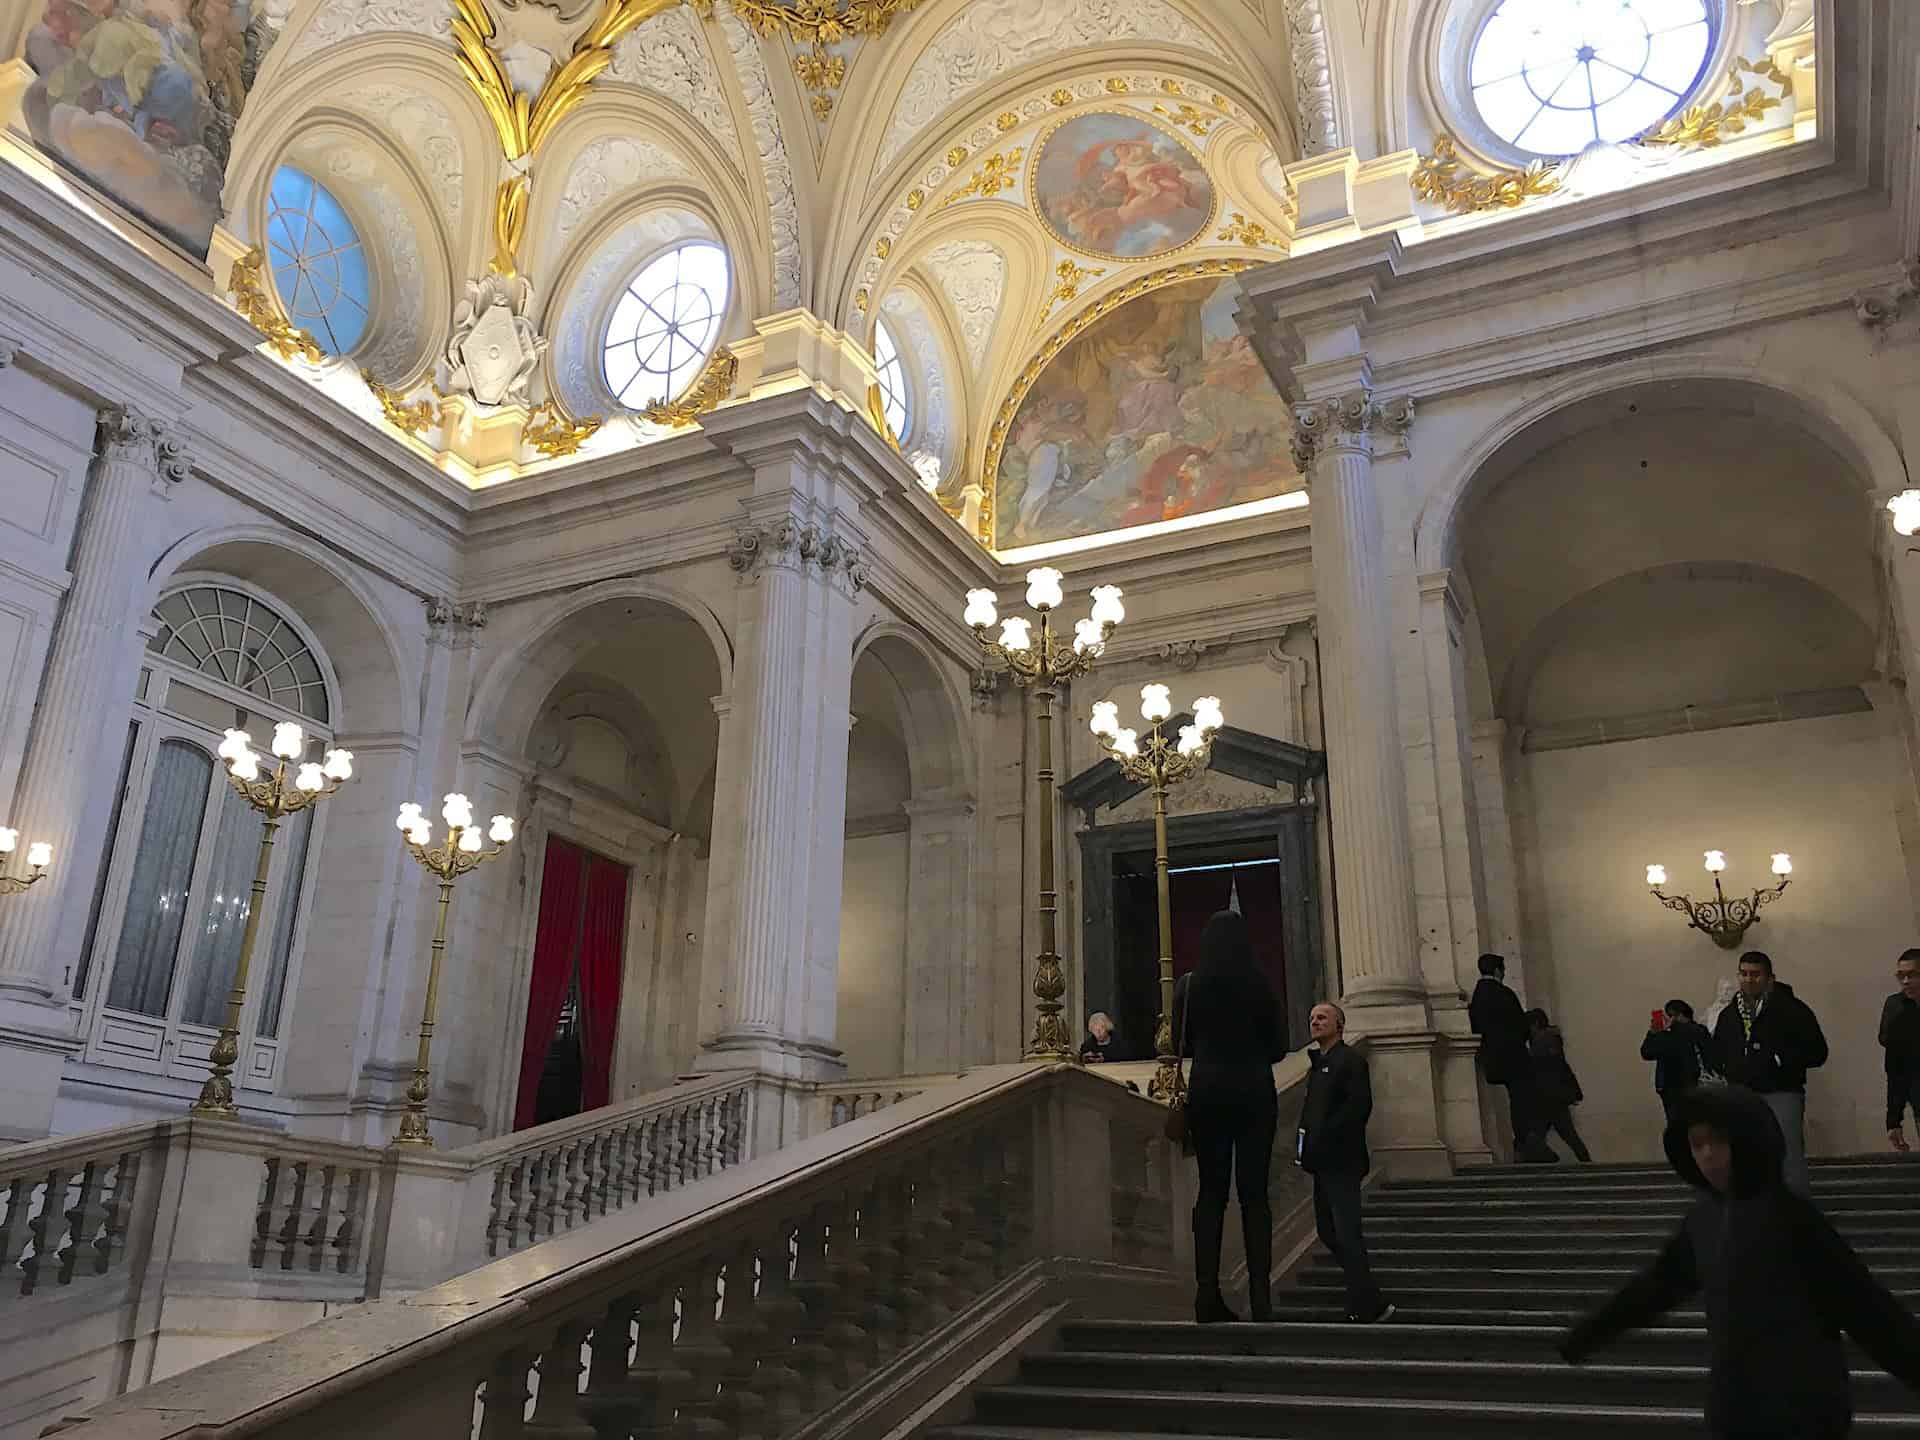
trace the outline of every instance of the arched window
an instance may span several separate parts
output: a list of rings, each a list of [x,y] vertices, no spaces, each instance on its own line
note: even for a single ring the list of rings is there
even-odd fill
[[[608,387],[618,403],[633,409],[672,399],[698,376],[718,340],[729,297],[730,271],[725,250],[712,242],[696,241],[675,247],[647,263],[629,283],[612,308],[603,339],[603,370]]]
[[[1500,0],[1485,20],[1472,44],[1469,85],[1482,121],[1502,141],[1533,154],[1552,157],[1572,155],[1597,141],[1619,143],[1640,135],[1678,110],[1698,84],[1715,39],[1707,0]]]
[[[293,720],[307,731],[311,759],[330,745],[331,700],[323,662],[300,629],[268,600],[230,584],[193,584],[168,593],[156,604],[122,763],[119,788],[73,995],[87,1004],[89,1059],[179,1078],[203,1078],[208,1050],[222,1023],[250,910],[264,821],[230,785],[214,753],[226,728],[248,729],[263,749],[277,722]],[[253,959],[236,1081],[246,1088],[271,1090],[277,1077],[285,998],[295,961],[315,809],[282,822],[276,838]]]
[[[885,321],[880,319],[876,324],[873,350],[878,384],[881,393],[884,416],[896,439],[904,445],[908,440],[912,417],[908,378],[894,338]]]
[[[276,288],[293,324],[310,332],[332,354],[347,354],[365,336],[371,308],[371,275],[360,233],[338,200],[322,185],[298,168],[282,165],[273,178],[266,228],[268,254]]]

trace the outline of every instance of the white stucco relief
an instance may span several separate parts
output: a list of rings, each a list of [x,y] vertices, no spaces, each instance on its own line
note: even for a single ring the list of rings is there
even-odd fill
[[[562,241],[587,224],[611,200],[638,186],[666,181],[691,181],[697,178],[690,165],[676,153],[649,141],[614,135],[600,137],[584,148],[572,166],[559,201],[555,232]]]
[[[954,309],[968,358],[976,378],[984,371],[988,347],[1005,291],[1006,261],[999,251],[985,241],[949,241],[928,251],[923,262]]]
[[[341,95],[342,103],[399,140],[411,155],[444,212],[450,231],[457,233],[464,207],[464,152],[453,115],[437,100],[414,91],[388,86],[366,86]]]
[[[768,203],[773,255],[773,307],[777,312],[800,304],[801,262],[797,199],[791,162],[772,93],[770,78],[758,39],[725,0],[720,0],[712,12],[727,42],[746,103]]]
[[[626,36],[617,44],[609,74],[612,79],[657,95],[678,105],[719,141],[738,164],[739,146],[735,123],[713,55],[693,13],[682,6],[662,12]]]
[[[1017,67],[1050,55],[1135,39],[1196,50],[1232,64],[1232,60],[1211,37],[1164,0],[1074,0],[1064,4],[1038,4],[1031,0],[981,0],[950,22],[916,60],[895,106],[880,148],[876,170],[885,167],[932,122],[956,102]]]
[[[450,37],[452,8],[445,0],[328,0],[296,39],[288,59],[294,63],[322,49],[362,35],[380,32],[404,32],[437,39]]]

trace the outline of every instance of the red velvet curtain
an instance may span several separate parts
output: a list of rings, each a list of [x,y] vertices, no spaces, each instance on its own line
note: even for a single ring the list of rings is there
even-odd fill
[[[583,1068],[582,1110],[606,1106],[610,1097],[611,1067],[618,1014],[629,874],[627,867],[595,855],[589,867],[579,954],[579,979],[581,999],[581,1045]]]
[[[546,842],[540,900],[515,1117],[515,1130],[532,1125],[541,1076],[573,973],[575,957],[578,953],[589,856],[584,849],[551,835]]]
[[[1214,913],[1227,907],[1231,871],[1224,869],[1208,869],[1169,874],[1169,895],[1172,929],[1174,971],[1177,977],[1187,973],[1198,964],[1200,939],[1207,921]]]

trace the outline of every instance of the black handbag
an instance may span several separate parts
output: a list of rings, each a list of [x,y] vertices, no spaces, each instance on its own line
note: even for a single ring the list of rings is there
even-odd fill
[[[1190,1011],[1191,997],[1189,992],[1186,1004],[1181,1007],[1181,1024],[1176,1038],[1174,1092],[1169,1098],[1164,1130],[1166,1140],[1179,1146],[1183,1155],[1192,1156],[1194,1151],[1188,1112],[1188,1089],[1181,1065],[1184,1057],[1187,1023]]]

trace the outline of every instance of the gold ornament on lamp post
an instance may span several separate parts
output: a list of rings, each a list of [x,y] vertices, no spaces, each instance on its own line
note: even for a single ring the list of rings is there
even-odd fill
[[[1038,734],[1038,778],[1040,809],[1039,881],[1041,942],[1032,988],[1037,1003],[1035,1028],[1026,1053],[1032,1059],[1071,1060],[1071,1037],[1061,1014],[1066,984],[1057,952],[1053,817],[1054,780],[1051,747],[1052,708],[1060,682],[1089,671],[1116,626],[1125,618],[1119,586],[1093,586],[1091,616],[1076,623],[1071,643],[1053,634],[1050,616],[1064,601],[1060,570],[1042,566],[1027,573],[1026,603],[1039,616],[1039,635],[1033,635],[1033,621],[1017,616],[1003,620],[999,639],[988,638],[997,618],[996,597],[990,589],[969,590],[964,615],[988,661],[1005,669],[1019,687],[1031,687],[1040,703]]]
[[[239,1113],[233,1099],[232,1070],[239,1057],[239,1032],[252,956],[267,887],[272,851],[280,821],[333,794],[352,774],[352,752],[342,749],[328,749],[322,763],[300,761],[308,746],[305,733],[300,725],[284,721],[275,726],[271,749],[274,760],[273,773],[263,776],[260,757],[245,730],[227,729],[217,754],[228,763],[228,778],[235,791],[262,816],[263,825],[257,865],[225,1021],[209,1056],[210,1073],[189,1113],[236,1119]]]
[[[1158,1067],[1149,1087],[1150,1098],[1171,1102],[1182,1085],[1172,1032],[1174,982],[1169,885],[1169,858],[1166,825],[1168,789],[1200,772],[1209,764],[1212,738],[1225,722],[1218,698],[1207,695],[1194,701],[1192,723],[1180,728],[1177,740],[1169,740],[1160,727],[1172,714],[1169,686],[1151,683],[1141,689],[1141,714],[1150,727],[1144,744],[1136,731],[1119,727],[1117,703],[1105,700],[1094,704],[1090,729],[1127,778],[1151,788],[1154,798],[1161,1010],[1154,1035]]]
[[[407,1108],[391,1146],[433,1147],[428,1125],[427,1105],[430,1094],[430,1049],[434,1029],[438,987],[446,940],[448,917],[456,879],[502,854],[513,837],[514,819],[505,815],[493,815],[486,837],[492,848],[484,845],[468,796],[455,792],[444,797],[442,816],[449,830],[444,846],[432,846],[432,829],[417,803],[402,804],[397,820],[413,858],[438,879],[439,891],[436,925],[418,1040],[416,1062],[407,1091]]]
[[[46,842],[30,842],[26,858],[31,871],[26,877],[0,876],[0,895],[12,895],[22,893],[40,880],[51,863],[52,853],[50,844]],[[10,854],[18,848],[18,830],[0,826],[0,857]]]

